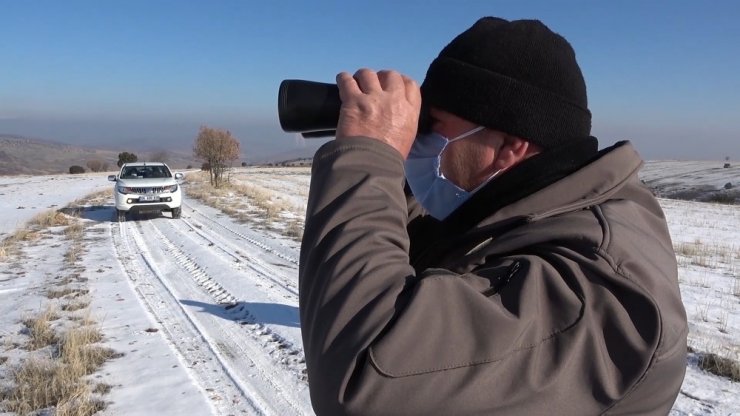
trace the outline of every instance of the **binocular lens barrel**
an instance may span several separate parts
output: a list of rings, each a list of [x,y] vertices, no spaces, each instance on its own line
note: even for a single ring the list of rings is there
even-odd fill
[[[301,132],[305,138],[330,136],[334,134],[338,121],[341,102],[337,85],[333,84],[302,80],[283,80],[280,85],[278,96],[278,112],[281,128],[286,132]]]

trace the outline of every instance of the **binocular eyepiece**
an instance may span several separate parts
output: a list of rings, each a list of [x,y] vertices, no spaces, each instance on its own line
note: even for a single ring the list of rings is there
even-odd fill
[[[304,138],[316,138],[334,136],[339,117],[341,102],[337,85],[333,84],[302,80],[283,80],[280,85],[278,96],[278,112],[281,128],[286,132],[300,132]]]

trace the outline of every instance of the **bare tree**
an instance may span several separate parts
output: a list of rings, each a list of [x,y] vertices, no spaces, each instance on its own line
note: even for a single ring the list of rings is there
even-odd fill
[[[240,151],[240,147],[239,143],[228,130],[216,129],[205,126],[201,126],[198,136],[197,136],[193,150],[195,156],[207,163],[210,168],[209,174],[211,185],[218,188],[221,184],[224,173],[232,161],[238,159]]]

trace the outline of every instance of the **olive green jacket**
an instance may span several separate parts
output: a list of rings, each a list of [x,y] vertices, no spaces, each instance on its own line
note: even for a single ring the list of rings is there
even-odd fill
[[[495,212],[462,236],[454,236],[460,244],[437,258],[436,267],[416,272],[409,259],[410,238],[407,229],[410,206],[405,195],[403,159],[393,148],[372,139],[359,137],[326,143],[314,157],[300,265],[300,315],[312,405],[318,415],[667,415],[677,395],[685,373],[687,322],[678,287],[676,262],[664,215],[652,193],[640,184],[636,174],[643,163],[629,143],[620,144],[565,178]]]

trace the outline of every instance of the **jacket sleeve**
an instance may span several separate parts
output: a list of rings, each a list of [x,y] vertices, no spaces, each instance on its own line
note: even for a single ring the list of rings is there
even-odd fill
[[[389,323],[397,307],[396,303],[408,279],[415,275],[407,255],[409,244],[406,228],[408,214],[404,186],[403,163],[401,155],[389,146],[372,139],[358,137],[328,143],[321,148],[314,157],[301,254],[299,276],[301,323],[312,401],[318,414],[343,414],[341,407],[352,381],[353,371],[367,359],[367,349]]]

